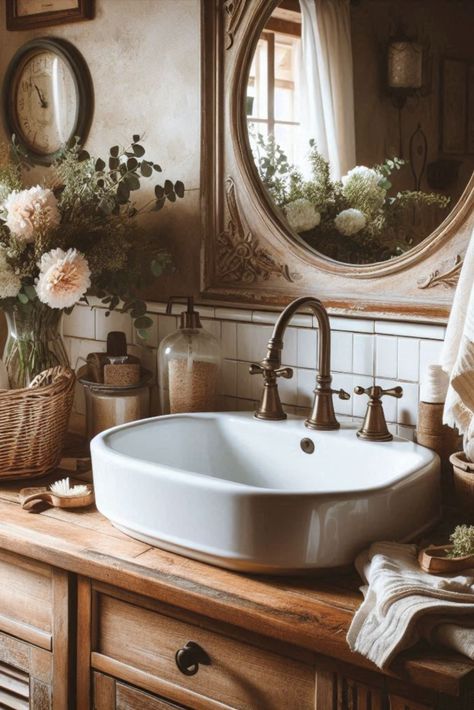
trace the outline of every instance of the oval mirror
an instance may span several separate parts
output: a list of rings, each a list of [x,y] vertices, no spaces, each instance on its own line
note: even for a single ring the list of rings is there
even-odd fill
[[[248,78],[245,110],[252,153],[258,173],[291,235],[307,247],[337,261],[352,264],[368,264],[398,257],[425,239],[445,219],[467,185],[474,169],[474,44],[472,40],[474,5],[470,0],[281,0],[266,22],[258,38]]]

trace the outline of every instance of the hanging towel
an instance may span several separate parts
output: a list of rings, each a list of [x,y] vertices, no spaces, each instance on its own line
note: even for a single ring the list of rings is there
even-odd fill
[[[445,339],[440,361],[443,370],[448,374],[450,381],[444,409],[443,422],[451,426],[457,426],[461,434],[465,435],[465,443],[473,438],[474,406],[474,232],[470,240],[456,290],[450,315]]]
[[[433,644],[441,644],[464,654],[474,660],[474,568],[462,575],[441,577],[422,572],[417,561],[417,546],[388,542],[375,543],[357,557],[355,565],[366,586],[362,587],[364,599],[353,620],[347,635],[347,639],[351,650],[359,652],[382,669],[388,667],[399,652],[414,645],[421,637]]]

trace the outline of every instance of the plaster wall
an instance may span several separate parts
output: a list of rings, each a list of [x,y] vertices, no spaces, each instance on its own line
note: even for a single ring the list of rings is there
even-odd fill
[[[152,213],[143,218],[144,226],[166,242],[174,256],[177,269],[176,275],[159,279],[148,297],[153,298],[166,297],[174,292],[197,294],[199,289],[200,224],[199,201],[200,137],[200,0],[96,0],[96,16],[94,20],[60,25],[33,31],[6,31],[5,2],[0,2],[0,81],[16,50],[30,39],[45,36],[66,38],[81,52],[89,67],[94,84],[95,108],[92,125],[85,147],[94,155],[107,157],[109,147],[117,143],[127,145],[133,133],[139,133],[150,157],[163,166],[163,173],[159,175],[160,181],[182,179],[186,188],[185,198],[175,205],[167,204],[160,213]],[[150,181],[143,191],[143,200],[152,199],[154,182]],[[3,124],[0,129],[0,142],[7,137]],[[37,181],[36,171],[28,179]]]

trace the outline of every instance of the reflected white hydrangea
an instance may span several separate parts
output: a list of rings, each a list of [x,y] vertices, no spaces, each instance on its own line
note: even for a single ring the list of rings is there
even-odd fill
[[[343,187],[342,191],[344,196],[349,203],[359,210],[372,213],[383,206],[386,195],[386,191],[381,185],[384,180],[384,176],[376,170],[365,166],[356,166],[340,179]]]
[[[334,221],[336,227],[339,232],[340,233],[345,236],[351,236],[361,231],[367,225],[366,215],[358,209],[350,208],[340,212],[336,217]]]
[[[295,232],[299,233],[311,230],[320,224],[321,216],[310,201],[304,198],[299,198],[285,205],[284,209],[287,220],[290,226]]]

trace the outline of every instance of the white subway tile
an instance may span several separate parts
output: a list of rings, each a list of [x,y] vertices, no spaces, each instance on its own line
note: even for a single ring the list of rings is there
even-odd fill
[[[177,330],[178,325],[178,321],[177,316],[159,315],[158,322],[158,340],[159,344],[165,337]]]
[[[267,326],[243,323],[237,323],[237,359],[249,362],[257,362],[261,360],[266,356],[267,344],[272,332],[271,326]]]
[[[353,337],[353,373],[373,376],[374,373],[374,335],[358,334],[357,332]]]
[[[401,425],[399,424],[397,428],[397,434],[398,436],[409,440],[410,441],[414,441],[415,437],[415,430],[413,427]]]
[[[331,370],[333,371],[350,373],[352,370],[352,362],[353,348],[352,343],[353,337],[352,333],[346,332],[339,332],[337,331],[332,333],[331,352]]]
[[[297,389],[298,373],[297,369],[293,369],[293,376],[290,380],[282,377],[278,378],[278,387],[281,403],[286,404],[297,405]]]
[[[230,320],[246,322],[251,322],[252,318],[252,311],[250,310],[234,308],[215,307],[215,318],[222,320]]]
[[[342,389],[351,395],[350,400],[343,400],[338,397],[337,394],[333,395],[333,402],[336,415],[342,415],[351,416],[353,409],[353,376],[349,374],[339,373],[335,373],[333,376],[332,387],[335,389]]]
[[[128,348],[128,353],[139,358],[143,367],[151,372],[153,376],[152,382],[156,382],[157,370],[157,349],[141,345],[135,345]]]
[[[419,368],[420,378],[422,378],[427,369],[430,364],[437,364],[439,361],[443,344],[441,341],[431,340],[422,340],[420,343],[420,366]]]
[[[275,324],[280,314],[280,313],[272,311],[252,311],[251,318],[252,322],[259,324]]]
[[[237,355],[237,323],[230,321],[222,321],[221,326],[221,336],[222,356],[225,358],[236,359]]]
[[[418,385],[414,383],[403,383],[403,397],[398,400],[398,408],[397,421],[399,424],[416,426],[417,422],[418,406],[419,399],[418,392]],[[387,400],[386,396],[383,400]]]
[[[236,401],[237,407],[237,411],[251,412],[255,411],[257,406],[257,402],[253,400],[247,399],[238,398]]]
[[[337,331],[341,331],[365,333],[374,333],[374,321],[369,319],[351,318],[335,316],[331,316],[330,321],[331,329]]]
[[[110,312],[109,316],[106,316],[107,310],[103,309],[95,309],[96,321],[96,338],[99,340],[106,340],[109,332],[114,331],[123,331],[126,337],[127,343],[132,344],[133,340],[132,335],[132,319],[128,313],[123,313],[119,311],[114,311]]]
[[[297,405],[301,407],[310,407],[314,398],[313,390],[314,391],[316,383],[316,375],[314,370],[305,369],[299,368],[297,372]]]
[[[67,336],[71,336],[79,338],[95,338],[95,314],[93,309],[88,306],[76,305],[73,310],[72,313],[63,317],[63,334]]]
[[[221,322],[217,320],[214,320],[202,318],[201,321],[202,327],[210,333],[220,342],[221,340]]]
[[[222,360],[221,374],[220,393],[224,395],[234,397],[237,393],[237,362],[230,360]]]
[[[387,395],[382,397],[382,404],[386,419],[387,423],[397,423],[397,403],[399,400],[395,397]],[[398,382],[395,380],[391,380],[379,379],[376,383],[384,389],[390,389],[396,386],[398,386]]]
[[[376,378],[384,377],[387,378],[397,378],[397,338],[389,336],[376,336],[375,374]]]
[[[402,338],[398,338],[398,378],[401,380],[406,380],[414,382],[417,382],[419,377],[419,340],[415,338]]]
[[[413,323],[408,323],[400,321],[375,321],[375,332],[381,334],[406,337],[425,338],[443,340],[445,335],[445,326],[435,324]]]
[[[318,352],[317,348],[318,336],[318,332],[316,329],[298,328],[297,333],[297,361],[298,367],[316,369],[317,358]]]
[[[297,340],[298,328],[290,327],[286,329],[284,336],[284,345],[281,356],[282,362],[287,366],[297,366]],[[262,356],[263,357],[266,353],[266,348]]]
[[[253,400],[260,396],[261,389],[263,386],[263,378],[259,375],[250,375],[248,363],[242,362],[237,362],[237,382],[236,393],[238,397]]]

